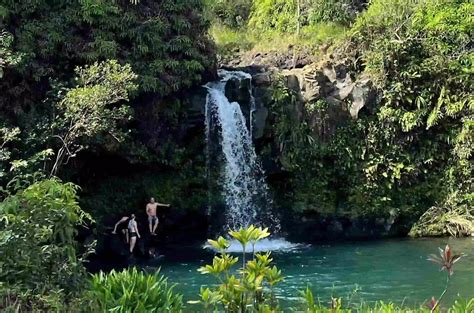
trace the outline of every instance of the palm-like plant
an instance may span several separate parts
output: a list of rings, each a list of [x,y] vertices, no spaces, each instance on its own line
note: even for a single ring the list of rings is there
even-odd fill
[[[282,281],[283,277],[280,270],[275,266],[271,267],[272,259],[270,253],[255,253],[255,244],[270,235],[267,228],[256,227],[252,225],[247,228],[241,228],[238,230],[229,232],[230,237],[238,241],[242,246],[242,268],[234,275],[231,268],[238,262],[238,258],[230,255],[226,252],[230,244],[227,239],[220,237],[216,240],[208,240],[208,243],[220,254],[214,257],[213,262],[198,269],[200,273],[213,275],[219,280],[220,285],[214,289],[206,288],[202,288],[200,295],[201,299],[197,301],[191,301],[188,303],[203,303],[206,311],[216,310],[218,305],[221,305],[226,312],[270,312],[275,309],[276,305],[273,289],[275,285]],[[247,262],[245,261],[246,251],[247,244],[253,244],[252,254],[253,258]],[[270,289],[270,301],[267,301],[265,290]]]
[[[428,260],[438,264],[442,266],[440,270],[447,270],[450,277],[453,273],[453,267],[456,262],[459,261],[462,256],[462,254],[454,254],[448,244],[444,249],[440,248],[439,249],[439,256],[434,254],[431,254],[428,258]]]
[[[444,249],[439,248],[439,255],[431,254],[428,258],[428,260],[440,265],[441,265],[441,270],[447,270],[447,275],[445,288],[440,296],[437,301],[433,297],[430,306],[431,312],[434,312],[438,307],[447,291],[449,287],[449,283],[450,279],[454,272],[453,267],[456,262],[459,261],[463,254],[454,254],[448,244]]]
[[[256,227],[252,225],[246,228],[241,228],[237,231],[229,231],[229,235],[236,240],[242,245],[243,255],[242,254],[243,260],[243,267],[245,267],[246,261],[246,248],[249,243],[252,245],[252,254],[255,255],[255,243],[269,236],[268,228]]]

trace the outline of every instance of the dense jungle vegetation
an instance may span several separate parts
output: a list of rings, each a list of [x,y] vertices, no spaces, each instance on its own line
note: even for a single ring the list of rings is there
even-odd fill
[[[281,214],[382,218],[393,217],[403,225],[402,233],[416,236],[447,235],[462,236],[474,233],[474,99],[473,95],[474,51],[474,4],[467,0],[158,0],[34,0],[28,1],[0,0],[0,252],[0,309],[13,312],[40,311],[108,310],[122,301],[151,305],[142,311],[182,310],[183,300],[160,275],[148,276],[133,271],[98,275],[91,280],[83,264],[95,246],[78,238],[79,231],[104,228],[103,222],[140,209],[145,198],[152,194],[174,204],[179,212],[206,212],[208,198],[206,181],[203,129],[193,124],[190,99],[197,87],[216,78],[216,69],[223,63],[250,53],[278,51],[309,54],[317,62],[345,59],[353,74],[369,79],[377,93],[374,105],[364,108],[356,119],[347,119],[330,137],[320,136],[312,120],[316,113],[323,120],[332,107],[325,97],[304,104],[303,118],[298,120],[287,109],[298,98],[281,78],[271,82],[272,101],[266,135],[258,144],[260,157],[270,159],[279,171],[269,181]],[[132,291],[126,301],[108,296],[125,281],[135,281],[138,289],[158,289],[149,300],[137,299]],[[221,294],[203,289],[200,297],[211,308],[225,300]],[[306,291],[307,313],[327,310],[314,304],[310,290]],[[264,278],[278,281],[281,273],[271,267]],[[381,304],[375,311],[392,312],[390,305]],[[119,312],[133,312],[132,308],[120,307]],[[254,310],[270,313],[264,305]],[[270,262],[262,256],[258,260],[269,266]],[[225,266],[237,263],[227,258]],[[344,310],[336,303],[332,310]]]

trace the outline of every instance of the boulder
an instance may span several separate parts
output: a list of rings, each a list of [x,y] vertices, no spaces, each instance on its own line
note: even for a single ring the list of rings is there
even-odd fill
[[[303,98],[306,103],[312,102],[318,100],[321,96],[321,89],[319,85],[318,84],[314,84],[310,83],[312,84],[306,84],[306,90],[303,94]]]
[[[352,118],[356,119],[360,110],[373,102],[375,98],[375,93],[372,87],[372,84],[370,80],[366,78],[364,78],[357,81],[354,86],[350,95],[351,102],[349,110]]]
[[[262,72],[264,73],[258,73],[252,76],[252,81],[254,86],[259,87],[264,86],[268,86],[270,85],[272,81],[270,75],[270,73],[266,72]]]
[[[287,87],[297,93],[300,93],[303,89],[304,91],[304,77],[303,73],[301,69],[296,69],[292,70],[286,70],[282,71],[282,74],[285,78],[285,83]]]
[[[346,99],[353,91],[355,86],[355,83],[350,83],[346,85],[343,85],[339,88],[338,88],[336,93],[334,95],[337,99],[342,100]]]
[[[245,103],[249,103],[251,99],[251,79],[244,79],[230,78],[225,87],[225,93],[230,102],[239,102],[241,105]]]
[[[308,80],[313,80],[317,82],[319,84],[324,84],[328,82],[330,82],[329,81],[328,77],[324,74],[324,72],[320,70],[314,70],[310,72],[307,72],[307,75],[304,77]]]
[[[266,124],[266,121],[268,117],[268,110],[266,107],[262,107],[258,109],[256,109],[253,113],[253,117],[252,121],[253,123],[252,127],[253,131],[253,138],[258,139],[262,137],[263,137]]]
[[[337,75],[335,70],[331,63],[326,63],[322,68],[323,73],[331,83],[335,83],[337,79]]]

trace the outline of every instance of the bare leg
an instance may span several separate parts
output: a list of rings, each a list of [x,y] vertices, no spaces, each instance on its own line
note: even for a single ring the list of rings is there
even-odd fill
[[[133,252],[136,242],[137,238],[138,237],[134,236],[130,238],[130,253],[134,253]]]
[[[149,229],[151,235],[153,232],[153,222],[151,219],[149,222]]]
[[[129,235],[128,230],[123,230],[124,235],[125,233],[126,243],[129,243]]]
[[[152,232],[154,235],[158,226],[159,222],[157,219],[156,222],[153,228]]]

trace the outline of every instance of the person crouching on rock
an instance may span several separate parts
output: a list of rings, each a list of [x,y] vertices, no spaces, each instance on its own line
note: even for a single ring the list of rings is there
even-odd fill
[[[135,245],[136,245],[137,237],[140,238],[140,235],[138,229],[137,223],[135,219],[135,215],[133,214],[132,214],[128,223],[128,229],[130,244],[130,252],[132,255]]]
[[[112,234],[117,234],[117,229],[120,225],[120,230],[125,237],[125,240],[128,245],[129,243],[129,236],[127,226],[126,226],[128,222],[131,218],[127,216],[124,216],[115,224],[114,229],[112,232]],[[124,223],[125,225],[123,225]]]

